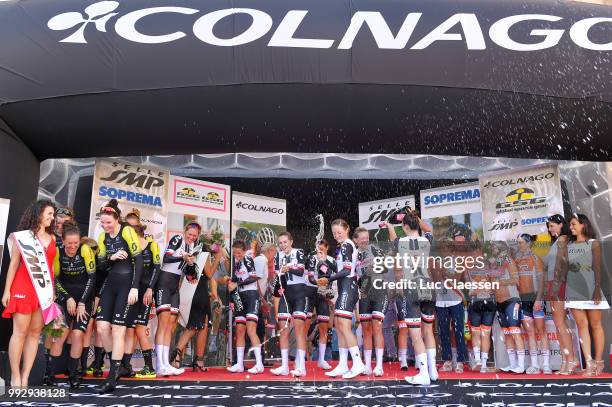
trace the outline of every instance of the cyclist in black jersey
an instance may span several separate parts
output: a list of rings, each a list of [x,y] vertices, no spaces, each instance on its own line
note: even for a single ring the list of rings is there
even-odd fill
[[[287,284],[279,302],[278,315],[280,334],[281,360],[281,366],[270,370],[274,375],[287,375],[291,373],[293,376],[300,377],[306,374],[305,360],[306,354],[306,334],[304,330],[307,310],[305,268],[304,252],[300,249],[293,248],[293,236],[286,231],[278,235],[279,251],[275,262],[278,266],[280,275],[286,275]],[[295,368],[290,372],[288,364],[289,360],[289,330],[287,326],[291,318],[293,322],[297,349],[295,361]]]
[[[79,228],[73,221],[63,222],[62,235],[63,247],[59,250],[54,262],[55,286],[57,297],[56,301],[62,308],[67,327],[63,329],[62,335],[53,342],[50,351],[50,359],[49,374],[46,380],[46,385],[56,385],[54,376],[56,359],[61,356],[64,343],[69,336],[71,340],[70,357],[68,362],[69,380],[71,388],[77,388],[80,384],[80,375],[76,372],[82,355],[84,334],[86,332],[93,304],[93,291],[95,276],[95,260],[94,253],[89,246],[81,243],[81,237]]]
[[[156,376],[152,361],[152,348],[146,330],[153,301],[153,293],[160,273],[161,261],[159,245],[149,236],[145,236],[146,225],[142,225],[140,218],[140,212],[137,208],[133,208],[126,216],[126,220],[135,230],[139,238],[140,244],[142,248],[143,264],[143,271],[139,286],[139,297],[137,302],[132,309],[132,314],[129,319],[132,321],[127,331],[126,340],[126,352],[122,362],[123,366],[127,371],[130,377],[134,376],[140,378],[155,378]],[[137,373],[133,373],[130,361],[135,345],[134,334],[140,346],[144,361],[144,366],[142,370]]]
[[[157,289],[155,295],[156,310],[158,319],[158,326],[155,336],[156,368],[157,374],[162,376],[183,374],[184,369],[171,366],[169,355],[172,336],[172,331],[176,325],[180,302],[179,293],[179,284],[184,273],[192,281],[195,277],[195,257],[193,251],[196,242],[200,235],[202,228],[197,222],[190,222],[185,226],[183,234],[174,235],[170,240],[163,255],[163,264],[157,284]]]
[[[352,319],[359,296],[355,268],[357,261],[357,250],[355,244],[349,237],[350,227],[344,219],[335,219],[331,225],[334,238],[340,246],[340,250],[336,259],[338,272],[328,278],[320,278],[317,283],[321,286],[325,286],[334,281],[338,280],[338,296],[335,306],[335,325],[338,337],[340,356],[340,361],[337,367],[325,374],[331,377],[341,376],[346,379],[357,377],[365,371],[365,366],[362,362],[356,336],[352,330]],[[353,364],[349,371],[348,365],[348,357],[349,351],[352,358]]]
[[[99,266],[103,268],[110,267],[102,292],[96,315],[97,332],[102,338],[107,353],[112,351],[110,373],[100,389],[100,394],[113,391],[120,376],[122,359],[124,354],[126,329],[130,322],[129,318],[131,307],[138,301],[138,290],[143,268],[143,261],[139,239],[135,231],[130,225],[121,223],[121,213],[116,200],[111,200],[108,204],[100,209],[100,222],[104,232],[100,234],[98,241],[99,248],[98,259]]]
[[[332,301],[335,295],[334,291],[330,288],[317,286],[317,282],[319,278],[328,278],[336,272],[336,265],[334,259],[328,255],[329,245],[325,239],[321,239],[317,244],[317,249],[315,254],[310,257],[308,268],[308,281],[315,286],[314,293],[309,301],[310,312],[316,307],[317,320],[319,336],[318,347],[318,360],[317,367],[330,371],[331,367],[325,359],[325,355],[328,338],[328,334],[330,315],[330,303],[333,305]]]
[[[374,258],[378,257],[382,258],[384,254],[379,248],[369,243],[369,232],[366,228],[358,227],[355,231],[353,237],[358,249],[358,257],[357,272],[359,280],[360,293],[359,308],[359,318],[362,325],[365,370],[364,374],[369,375],[373,373],[377,378],[384,374],[383,368],[384,340],[382,327],[388,305],[388,299],[387,290],[383,283],[387,268],[382,272],[377,272],[373,269]],[[372,371],[371,364],[373,347],[376,351],[376,367]]]
[[[74,221],[74,215],[72,209],[65,207],[59,207],[55,210],[54,217],[54,233],[56,242],[56,246],[58,251],[63,248],[62,235],[64,221]],[[44,345],[46,354],[46,369],[44,377],[44,382],[52,382],[53,380],[50,369],[51,367],[51,355],[50,350],[54,341],[54,337],[50,335],[45,335]]]

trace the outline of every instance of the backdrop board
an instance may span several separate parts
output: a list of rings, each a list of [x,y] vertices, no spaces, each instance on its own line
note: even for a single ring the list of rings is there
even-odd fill
[[[435,241],[445,237],[451,237],[459,232],[470,235],[471,240],[482,240],[483,236],[480,190],[478,183],[468,183],[464,184],[425,190],[420,191],[421,218],[432,227]]]
[[[396,231],[402,236],[401,227],[401,222],[398,220],[391,220],[395,212],[403,208],[408,207],[415,210],[416,202],[414,195],[391,198],[380,200],[358,203],[359,225],[369,230],[370,236],[370,240],[374,240],[378,242],[388,242],[388,234],[387,229],[380,226],[386,221],[390,221],[395,224]]]
[[[177,234],[182,234],[185,226],[191,222],[198,222],[202,227],[201,241],[207,240],[203,236],[218,235],[221,241],[218,250],[225,250],[229,249],[230,227],[230,186],[207,181],[175,176],[171,176],[168,191],[169,210],[168,214],[167,241]],[[200,284],[205,282],[201,278],[206,262],[212,259],[207,250],[211,247],[206,247],[196,259],[198,274],[198,280],[191,283],[183,276],[180,283],[179,293],[180,299],[178,322],[182,328],[190,327],[190,315],[200,315],[193,310],[202,302],[196,297],[209,294]],[[226,314],[221,312],[212,312],[209,321],[209,333],[205,353],[207,366],[217,366],[225,364],[225,357],[227,340],[225,328],[227,324]],[[184,354],[184,360],[191,361],[194,354],[193,341],[188,344]],[[224,285],[218,285],[218,293],[223,304],[227,304],[227,293]],[[228,272],[221,264],[213,277],[217,278]],[[177,335],[181,334],[184,329],[177,329]]]
[[[99,221],[98,211],[111,199],[117,199],[120,208],[124,217],[133,208],[137,208],[140,212],[141,222],[147,226],[146,234],[151,235],[162,248],[165,243],[166,222],[168,211],[167,193],[170,174],[168,169],[149,165],[135,164],[125,161],[113,159],[98,159],[95,164],[89,225],[89,235],[96,240],[102,231]]]
[[[548,216],[555,214],[563,214],[563,205],[560,178],[557,165],[551,164],[537,166],[527,167],[521,170],[503,171],[483,174],[479,178],[481,197],[485,240],[511,241],[516,239],[518,233],[527,233],[531,235],[547,235],[546,222]]]

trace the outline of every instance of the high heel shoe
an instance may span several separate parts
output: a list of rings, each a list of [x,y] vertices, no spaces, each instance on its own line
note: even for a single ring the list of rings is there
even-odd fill
[[[170,365],[174,367],[177,365],[180,367],[183,357],[183,350],[179,348],[174,348],[170,354]]]
[[[560,375],[571,375],[579,373],[579,362],[577,361],[574,361],[570,362],[566,362],[566,366],[565,370],[559,372]]]
[[[559,370],[554,374],[559,375],[565,374],[563,373],[567,371],[567,366],[568,362],[564,359],[563,360]]]
[[[588,360],[587,360],[585,372],[581,375],[584,377],[591,377],[596,376],[597,365],[595,361],[596,360],[590,359]]]
[[[192,365],[193,372],[205,372],[207,371],[207,367],[204,366],[204,358],[203,356],[201,357],[197,357],[194,361]],[[201,364],[199,363],[200,361],[201,363]]]
[[[602,374],[604,369],[604,360],[597,360],[595,361],[596,365],[596,368],[595,375],[598,376]]]

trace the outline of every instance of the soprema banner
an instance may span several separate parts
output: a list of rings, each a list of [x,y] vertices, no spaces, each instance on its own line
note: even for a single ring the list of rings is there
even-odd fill
[[[170,174],[168,169],[154,166],[130,163],[130,162],[113,159],[96,160],[93,183],[89,230],[89,235],[97,239],[102,230],[100,226],[98,213],[100,208],[112,199],[116,199],[124,216],[134,208],[140,211],[141,222],[147,226],[146,234],[151,235],[161,247],[165,244],[166,221],[168,212],[167,195]]]
[[[563,214],[563,205],[559,171],[557,165],[540,165],[517,170],[495,172],[483,174],[479,177],[485,240],[513,241],[519,233],[526,233],[532,235],[547,234],[546,225],[547,218],[554,214]]]

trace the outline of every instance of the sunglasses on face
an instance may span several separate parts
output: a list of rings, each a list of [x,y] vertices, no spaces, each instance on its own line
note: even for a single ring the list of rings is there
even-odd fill
[[[57,217],[57,215],[61,215],[71,217],[73,217],[73,212],[66,208],[58,208],[55,213]]]

